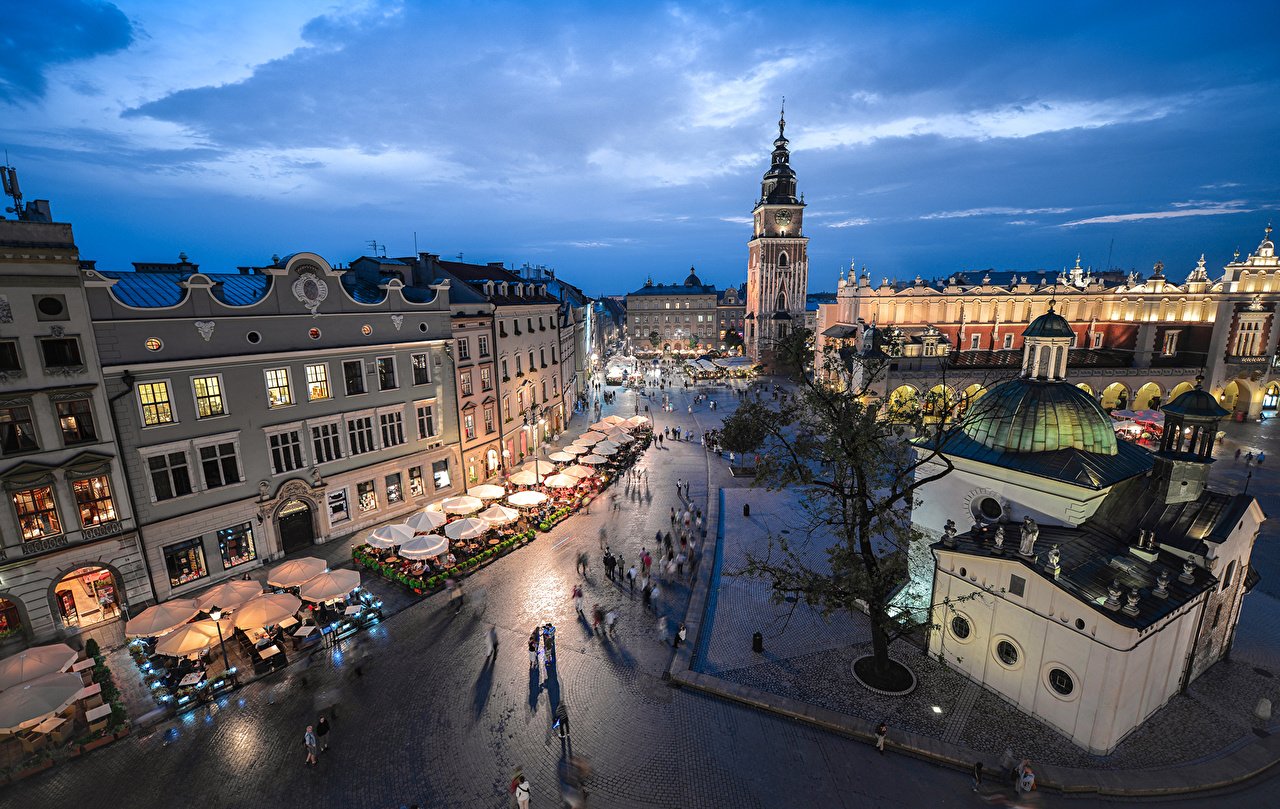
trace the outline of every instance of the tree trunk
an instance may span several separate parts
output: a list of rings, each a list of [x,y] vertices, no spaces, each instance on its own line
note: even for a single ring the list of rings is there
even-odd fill
[[[868,602],[868,613],[871,621],[872,651],[874,662],[873,667],[878,676],[887,676],[889,669],[889,646],[888,635],[881,627],[886,618],[882,604]]]

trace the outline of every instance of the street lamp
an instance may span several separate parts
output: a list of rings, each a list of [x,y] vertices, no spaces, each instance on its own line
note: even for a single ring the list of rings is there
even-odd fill
[[[542,413],[542,407],[531,402],[529,409],[523,415],[524,424],[526,428],[531,430],[531,439],[530,444],[534,456],[535,474],[540,476],[540,466],[538,456],[538,452],[541,445],[538,435],[537,426],[540,421]]]
[[[222,616],[223,612],[220,608],[216,607],[209,612],[210,617],[215,623],[219,639],[219,646],[224,664],[224,671],[228,677],[232,676],[232,672],[229,663],[225,649],[225,645],[219,621]]]

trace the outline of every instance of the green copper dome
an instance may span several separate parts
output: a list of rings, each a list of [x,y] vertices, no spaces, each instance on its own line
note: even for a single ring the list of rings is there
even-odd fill
[[[1074,333],[1067,320],[1055,312],[1051,306],[1049,311],[1034,319],[1023,332],[1023,337],[1074,338]]]
[[[1018,378],[998,384],[976,401],[960,425],[961,431],[971,439],[989,448],[1009,452],[1049,452],[1072,449],[1104,455],[1117,455],[1117,444],[1112,421],[1088,393],[1067,382]]]
[[[1230,415],[1230,411],[1223,408],[1213,395],[1198,386],[1194,389],[1183,393],[1161,408],[1164,413],[1178,415],[1194,419],[1219,420]]]

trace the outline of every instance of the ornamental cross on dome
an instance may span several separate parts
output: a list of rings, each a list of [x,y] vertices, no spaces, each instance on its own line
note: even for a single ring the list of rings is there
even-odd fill
[[[302,303],[314,317],[318,316],[318,310],[322,302],[327,298],[328,290],[326,282],[319,278],[312,272],[307,271],[302,273],[292,286],[292,291],[296,299]]]

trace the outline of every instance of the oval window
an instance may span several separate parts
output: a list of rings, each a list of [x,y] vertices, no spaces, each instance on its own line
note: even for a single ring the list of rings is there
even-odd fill
[[[52,317],[60,315],[64,310],[63,302],[59,298],[50,296],[40,298],[37,302],[37,307],[41,313],[46,316]]]
[[[966,568],[962,567],[960,568],[959,569],[959,574],[962,578],[967,576],[967,572]]]
[[[321,338],[321,333],[320,329],[314,327],[309,329],[309,332],[308,332],[310,339],[315,340]]]
[[[361,333],[366,336],[371,335],[373,331],[371,325],[366,324],[361,327]]]
[[[985,520],[992,522],[998,521],[1003,514],[1003,509],[999,502],[995,498],[987,496],[981,499],[978,504],[979,515]]]
[[[428,324],[424,322],[419,324],[419,328],[421,332],[426,333],[428,330]]]
[[[246,336],[247,341],[253,344],[257,344],[261,341],[261,336],[259,332],[255,331],[250,331]]]
[[[1078,630],[1083,631],[1086,626],[1085,620],[1078,618],[1075,621],[1075,625]]]
[[[997,643],[995,651],[997,658],[1006,666],[1012,667],[1016,665],[1019,659],[1019,653],[1017,647],[1007,640],[1002,640]]]
[[[147,350],[152,351],[159,351],[164,346],[160,339],[154,337],[150,337],[145,340],[144,344]]]
[[[1060,695],[1065,696],[1069,696],[1074,690],[1074,681],[1070,674],[1061,668],[1052,668],[1048,675],[1048,682],[1052,689]]]
[[[971,631],[971,626],[968,620],[964,616],[957,615],[952,617],[950,624],[952,633],[957,639],[964,640],[970,637]]]

